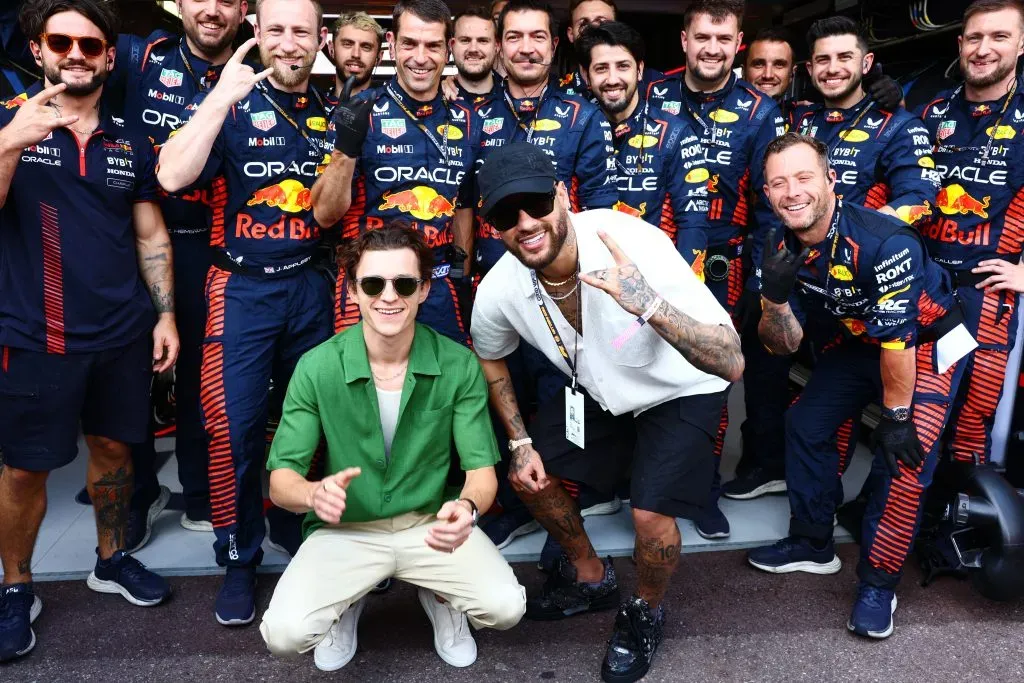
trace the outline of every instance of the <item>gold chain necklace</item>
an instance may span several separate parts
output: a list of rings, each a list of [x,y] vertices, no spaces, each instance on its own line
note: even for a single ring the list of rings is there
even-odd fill
[[[553,282],[548,280],[541,275],[540,276],[541,281],[547,286],[558,287],[563,286],[576,279],[576,273],[572,273],[569,277],[562,281],[558,282]]]

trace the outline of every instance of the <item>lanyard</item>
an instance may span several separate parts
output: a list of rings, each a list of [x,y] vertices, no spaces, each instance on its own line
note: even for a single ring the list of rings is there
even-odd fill
[[[681,98],[685,107],[693,119],[697,121],[701,126],[706,137],[709,130],[708,124],[704,120],[699,113],[692,108],[685,91],[686,85],[682,83],[681,88]],[[715,146],[717,137],[717,123],[714,118],[711,118],[712,123],[710,129],[711,135],[710,144]],[[721,110],[721,104],[724,100],[724,95],[716,108],[710,113]]]
[[[178,48],[179,54],[183,62],[186,69],[198,88],[199,92],[204,92],[207,90],[207,86],[203,82],[196,74],[191,66],[190,61],[184,49],[185,38],[183,37],[179,42]],[[208,75],[210,72],[208,69]]]
[[[644,106],[641,118],[641,124],[639,128],[639,133],[641,141],[635,167],[632,169],[627,168],[620,160],[620,153],[624,141],[628,144],[628,137],[633,132],[632,129],[623,134],[622,139],[616,142],[615,149],[615,162],[619,169],[628,176],[634,176],[641,172],[644,153],[644,142],[649,109],[649,101],[645,100]]]
[[[836,126],[834,130],[830,132],[828,137],[824,142],[828,151],[829,161],[831,161],[833,154],[843,140],[839,137],[844,130],[854,130],[865,116],[875,101],[865,98],[865,104],[854,119],[849,127]],[[807,130],[806,134],[814,136],[810,131],[814,130],[816,121],[819,113],[825,112],[827,108],[823,108],[821,112],[817,112],[811,119],[811,125]],[[824,123],[828,123],[826,112]]]
[[[516,110],[514,102],[509,93],[506,86],[504,94],[507,105],[518,126],[527,133],[526,141],[532,144],[532,139],[535,128],[534,124],[540,112],[549,88],[546,86],[538,99],[529,127],[526,126]]]
[[[450,119],[450,110],[446,102],[444,104],[446,112],[443,137],[442,141],[439,141],[432,131],[424,124],[418,118],[404,103],[404,98],[393,89],[390,81],[385,87],[387,92],[398,105],[409,119],[418,127],[441,154],[443,163],[446,168],[449,166],[448,157],[448,146]]]
[[[571,371],[572,389],[574,394],[577,386],[578,334],[574,342],[574,356],[570,359],[568,352],[557,330],[549,311],[546,306],[537,277],[536,271],[531,270],[530,274],[535,296],[543,317],[560,353]],[[582,297],[582,291],[578,290],[576,294],[577,304],[577,320],[582,321],[581,305]],[[579,269],[577,262],[577,277]]]
[[[299,126],[295,119],[288,114],[273,98],[267,90],[263,82],[256,83],[256,88],[279,114],[303,137],[310,147],[319,156],[324,154],[324,150],[314,143],[314,142],[305,130]],[[326,118],[330,118],[327,112],[327,109],[319,94],[312,86],[309,91],[313,94],[317,101]]]
[[[824,287],[826,293],[826,297],[831,297],[830,290],[830,282],[832,275],[833,262],[835,257],[839,240],[839,224],[842,208],[842,199],[837,199],[835,211],[832,223],[829,232],[833,233],[833,237],[830,255],[826,265],[827,270]]]
[[[986,134],[986,143],[981,152],[981,159],[983,164],[987,163],[992,144],[1007,110],[1017,91],[1018,82],[1015,78],[1013,84],[1008,93],[994,125],[989,130]],[[954,101],[961,93],[964,86],[961,84],[950,97],[949,102],[936,130],[940,130],[945,121]],[[950,145],[940,145],[937,139],[933,146],[933,154],[942,151],[954,152],[972,150],[977,148],[966,148]]]

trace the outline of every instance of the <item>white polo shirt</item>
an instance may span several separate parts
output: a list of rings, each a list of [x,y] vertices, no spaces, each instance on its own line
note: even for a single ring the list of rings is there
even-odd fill
[[[625,311],[609,294],[580,282],[582,290],[583,337],[578,336],[554,303],[545,294],[545,304],[571,358],[578,343],[578,383],[604,408],[614,415],[639,412],[678,397],[719,392],[728,388],[728,381],[695,368],[648,323],[618,350],[611,343],[636,320],[636,316]],[[664,232],[642,220],[617,211],[600,209],[568,215],[577,237],[581,272],[589,272],[614,267],[614,259],[596,233],[599,228],[612,237],[657,293],[677,309],[703,323],[733,325],[728,314],[696,276]],[[554,365],[571,377],[570,368],[561,355],[538,306],[529,269],[512,254],[507,252],[480,282],[474,305],[471,331],[475,352],[486,361],[504,358],[517,348],[521,339],[543,352]]]

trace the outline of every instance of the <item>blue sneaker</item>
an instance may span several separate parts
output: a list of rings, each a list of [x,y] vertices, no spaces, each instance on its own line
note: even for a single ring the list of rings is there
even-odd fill
[[[532,517],[526,508],[501,513],[481,527],[484,532],[499,550],[505,548],[517,537],[526,535],[538,530],[540,526]]]
[[[171,588],[165,579],[147,569],[143,564],[123,550],[119,550],[108,560],[98,559],[94,569],[87,579],[87,586],[98,593],[119,594],[131,603],[138,606],[147,607],[158,605],[170,596]]]
[[[756,568],[772,573],[786,573],[800,571],[815,574],[833,574],[839,572],[842,567],[841,561],[835,553],[833,541],[829,540],[825,547],[819,550],[813,547],[809,539],[794,536],[790,536],[779,541],[772,545],[755,548],[748,551],[747,561]]]
[[[255,567],[228,567],[223,584],[217,596],[215,606],[215,613],[217,621],[223,626],[241,626],[250,624],[255,619],[255,597],[256,575]]]
[[[702,537],[709,540],[716,540],[730,537],[730,528],[729,521],[721,510],[720,511],[717,502],[702,509],[694,520],[696,532]]]
[[[31,625],[41,613],[42,603],[39,597],[35,595],[31,582],[0,586],[0,662],[9,661],[28,654],[36,645],[36,638]]]
[[[883,639],[889,637],[894,629],[892,616],[897,606],[897,599],[893,590],[872,586],[861,582],[858,592],[858,597],[847,625],[848,629],[858,635],[878,639]]]

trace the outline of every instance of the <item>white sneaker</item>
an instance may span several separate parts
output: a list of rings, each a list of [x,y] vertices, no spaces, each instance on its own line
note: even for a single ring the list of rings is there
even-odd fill
[[[184,529],[195,532],[213,532],[212,522],[205,520],[193,520],[188,517],[187,513],[182,513],[180,520],[180,524]]]
[[[434,593],[423,588],[418,588],[418,597],[434,630],[434,643],[437,654],[447,663],[456,667],[466,667],[471,665],[477,660],[477,647],[470,631],[468,621],[464,613],[454,611],[447,602],[439,602]]]
[[[324,638],[316,647],[314,651],[314,661],[317,668],[323,671],[335,671],[345,666],[355,655],[357,648],[357,630],[359,619],[366,602],[364,597],[351,605],[332,626]]]

